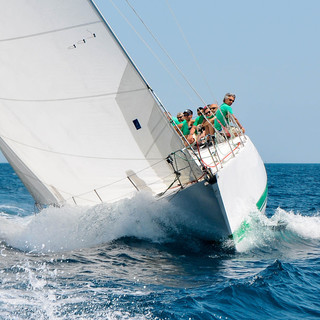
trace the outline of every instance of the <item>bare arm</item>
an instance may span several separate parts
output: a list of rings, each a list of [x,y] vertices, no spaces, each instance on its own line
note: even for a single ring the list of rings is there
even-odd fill
[[[233,116],[240,129],[241,129],[243,133],[245,133],[245,129],[244,128],[240,123],[234,114],[231,116]]]

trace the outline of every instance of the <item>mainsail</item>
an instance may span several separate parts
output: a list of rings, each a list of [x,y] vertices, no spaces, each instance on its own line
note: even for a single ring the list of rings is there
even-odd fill
[[[177,177],[171,164],[166,160],[169,155],[184,147],[183,142],[168,121],[149,87],[93,3],[85,0],[11,0],[3,2],[0,14],[1,27],[0,32],[0,148],[37,202],[43,204],[95,204],[101,201],[112,202],[133,195],[137,190],[146,190],[158,195],[170,187]],[[174,165],[179,168],[181,183],[187,183],[201,176],[201,171],[188,153],[181,153],[174,161]]]

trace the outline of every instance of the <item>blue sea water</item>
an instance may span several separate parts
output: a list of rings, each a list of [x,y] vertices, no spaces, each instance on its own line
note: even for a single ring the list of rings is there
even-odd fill
[[[208,243],[193,239],[166,221],[165,212],[147,196],[142,194],[129,201],[124,201],[116,205],[100,205],[93,208],[47,208],[36,215],[32,199],[8,164],[0,164],[0,319],[320,319],[320,164],[267,164],[269,194],[266,217],[252,211],[246,236],[234,247],[230,240],[220,244]]]

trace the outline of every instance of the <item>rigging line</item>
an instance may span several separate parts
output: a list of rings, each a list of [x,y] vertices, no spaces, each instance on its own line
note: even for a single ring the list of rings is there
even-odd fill
[[[101,23],[100,19],[99,21],[95,21],[81,24],[67,27],[43,32],[26,35],[18,37],[4,39],[0,39],[0,42],[4,42],[18,40],[28,38],[37,37],[35,36],[40,36],[52,33],[60,32],[61,31],[68,30],[90,25],[97,24]]]
[[[70,197],[65,199],[65,201],[68,201],[73,198],[81,198],[94,203],[96,202],[83,197],[97,190],[105,189],[112,186],[125,180],[127,180],[127,177],[124,178],[120,179],[112,182],[106,185],[101,186],[94,189],[77,195],[71,194],[68,192],[58,189],[58,191],[64,193],[69,194]],[[136,175],[155,166],[159,164],[163,161],[165,161],[165,159],[163,159],[153,164],[148,167],[142,169],[129,176],[130,177],[134,175]],[[148,184],[148,186],[154,185],[154,184],[165,181],[167,178],[172,176],[173,174],[171,171],[169,174]],[[109,199],[109,201],[112,201],[116,199],[121,199],[124,197],[120,196],[122,197],[112,198],[114,199]],[[179,171],[181,171],[189,167],[190,166],[183,168]],[[128,193],[124,195],[127,195],[132,193],[131,191]]]
[[[78,100],[94,98],[98,98],[108,96],[125,94],[135,92],[147,90],[149,89],[145,87],[143,88],[137,89],[124,91],[107,93],[94,95],[65,98],[49,99],[18,99],[6,98],[0,97],[0,100],[6,101],[23,102],[48,102],[63,101]]]
[[[165,159],[159,158],[112,158],[108,157],[90,156],[67,153],[55,151],[50,150],[30,145],[24,143],[0,134],[0,137],[11,141],[20,145],[22,145],[29,148],[53,154],[55,154],[72,157],[81,158],[91,159],[102,160],[115,160],[117,161],[122,160],[127,161],[125,160],[132,161],[140,160],[147,161],[162,161]]]
[[[105,200],[107,201],[102,200],[102,204],[106,204],[107,205],[113,202],[120,200],[122,200],[130,196],[132,196],[138,191],[135,191],[133,190],[126,193],[116,197],[109,199]],[[67,202],[72,199],[75,198],[83,200],[90,202],[94,204],[97,204],[97,202],[93,200],[87,198],[86,195],[91,193],[95,191],[93,189],[85,194],[72,196],[64,200]],[[126,178],[125,178],[126,180],[128,179]]]
[[[168,186],[166,190],[162,192],[157,194],[157,196],[161,197],[164,196],[167,191],[173,186],[176,181],[178,181],[177,176],[175,176],[175,178],[173,182]]]
[[[59,203],[62,203],[71,199],[74,197],[76,198],[80,198],[84,196],[89,194],[94,191],[94,189],[85,192],[77,195],[75,195],[69,192],[65,191],[60,188],[55,188],[59,191],[60,195],[61,193],[68,194],[69,198],[64,199],[64,201],[62,201],[58,200]],[[36,176],[34,177],[28,174],[21,170],[17,169],[15,170],[23,175],[33,180],[41,182],[44,185],[48,187],[52,187],[52,185],[45,182],[41,180],[37,177]],[[99,190],[104,189],[113,185],[121,182],[128,179],[126,177],[112,182],[106,185],[98,187],[95,188],[95,190]],[[157,165],[166,160],[164,159],[161,160],[155,163],[136,172],[134,173],[136,174],[140,173],[151,168],[152,168]],[[163,179],[159,179],[149,184],[150,185],[163,181]],[[171,172],[170,174],[164,177],[164,179],[165,179],[173,174]],[[91,200],[87,199],[85,199],[89,201]]]
[[[114,3],[112,0],[109,0],[114,7],[122,17],[136,34],[139,38],[144,44],[156,59],[159,63],[169,75],[173,80],[183,91],[192,103],[195,103],[194,99],[192,98],[182,85],[170,71],[166,66],[161,60],[159,57],[148,44],[143,38],[129,21],[127,18],[121,11]]]
[[[126,177],[112,182],[106,185],[100,186],[101,187],[96,187],[95,190],[98,190],[104,189],[113,185],[121,182],[127,180],[127,175]],[[162,161],[166,161],[163,159],[162,160],[157,162],[153,164],[148,167],[142,169],[129,176],[130,177],[134,175],[136,175],[144,171],[145,170],[152,168],[157,165],[161,163]],[[170,173],[170,174],[166,176],[163,178],[161,178],[150,183],[147,185],[151,185],[160,182],[169,177],[173,175],[173,173]],[[93,192],[94,191],[93,189],[77,195],[73,195],[73,197],[79,198],[89,194]],[[72,198],[72,196],[69,192],[70,197],[64,200],[68,201]]]
[[[88,194],[92,192],[94,190],[87,191],[87,192],[76,195],[73,194],[64,190],[56,188],[59,192],[60,193],[68,194],[70,198],[63,199],[66,201],[70,200],[73,197],[77,197],[79,198]],[[41,182],[44,185],[48,187],[52,187],[52,185],[45,182],[41,180],[36,176],[32,176],[17,168],[15,170],[25,176],[33,180]],[[109,184],[99,187],[94,188],[98,190],[106,188],[123,181],[127,179],[127,177],[126,177],[115,181],[114,181]],[[165,161],[165,159],[163,159],[155,163],[136,172],[134,173],[137,174],[154,167],[159,164],[163,161]],[[154,182],[149,184],[149,185],[159,182],[157,181],[162,181],[163,179],[159,179]],[[173,174],[171,173],[170,173],[170,174],[164,177],[164,180],[165,179]],[[57,202],[61,203],[64,201],[59,201]],[[86,200],[90,201],[87,199],[86,199]]]
[[[147,187],[148,186],[149,186],[157,184],[157,183],[165,181],[167,178],[173,176],[173,174],[171,171],[169,174],[165,176],[155,180],[152,182],[148,183]],[[96,188],[96,190],[99,190],[104,189],[113,185],[120,182],[127,180],[127,176],[126,177],[119,180],[113,182],[109,184],[99,187]],[[152,168],[157,165],[161,163],[161,161],[158,162],[148,167],[142,169],[136,172],[134,172],[136,173],[128,176],[129,177],[131,177],[140,173],[148,169]],[[87,192],[74,197],[83,196],[92,192],[92,190],[91,190]]]
[[[141,22],[145,27],[152,37],[156,42],[169,59],[174,66],[180,74],[190,87],[193,91],[198,97],[202,102],[205,106],[206,104],[205,102],[200,95],[187,78],[182,71],[177,65],[166,50],[161,44],[144,22],[137,12],[136,11],[131,5],[128,0],[125,0],[130,8],[132,9],[135,14]]]
[[[207,87],[211,95],[213,100],[215,100],[214,95],[212,91],[206,76],[205,75],[198,60],[195,55],[189,42],[180,24],[170,5],[168,0],[165,0],[171,14],[185,42],[198,68],[199,72],[200,72]]]
[[[169,203],[172,199],[173,201],[173,199],[177,194],[183,190],[184,189],[180,188],[172,195],[172,196],[170,199],[170,194],[167,198]]]
[[[133,191],[135,190],[131,191],[130,191],[120,196],[115,197],[110,199],[104,200],[102,200],[102,203],[106,204],[110,204],[110,202],[119,201],[117,200],[122,200],[127,197],[131,195],[133,195],[138,191]],[[82,195],[70,197],[64,200],[67,202],[73,198],[75,198],[85,200],[96,204],[98,202],[89,199],[85,196],[88,194],[93,192],[91,191],[87,193]]]

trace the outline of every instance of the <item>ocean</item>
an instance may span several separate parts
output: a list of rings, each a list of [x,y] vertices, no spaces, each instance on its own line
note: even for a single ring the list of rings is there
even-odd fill
[[[101,205],[91,208],[70,207],[58,208],[46,208],[38,214],[31,197],[8,164],[0,164],[0,319],[189,319],[320,319],[320,164],[267,164],[269,192],[266,216],[254,212],[250,213],[249,227],[243,239],[236,245],[230,240],[219,243],[208,243],[189,237],[178,224],[172,225],[167,219],[165,212],[145,194],[138,194],[135,198],[112,205]]]

